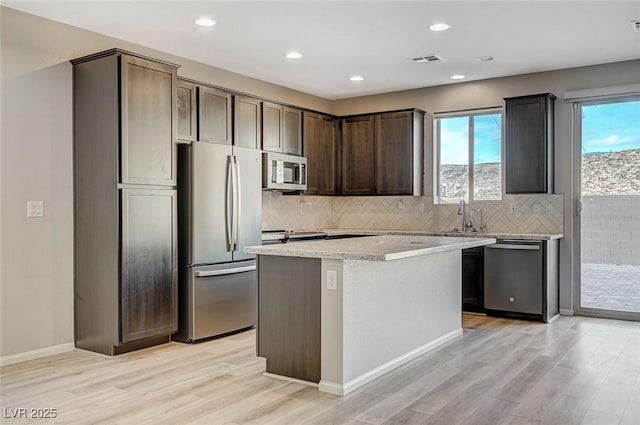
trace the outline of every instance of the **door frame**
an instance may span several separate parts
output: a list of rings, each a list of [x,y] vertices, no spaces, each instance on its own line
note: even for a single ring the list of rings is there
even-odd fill
[[[573,310],[575,315],[621,320],[640,321],[640,312],[620,311],[586,307],[581,306],[581,280],[582,276],[581,269],[582,262],[581,247],[582,177],[582,105],[592,105],[630,101],[640,101],[640,94],[626,94],[624,95],[600,96],[592,98],[579,99],[573,103],[572,119],[573,135],[573,175],[574,186],[573,191],[574,195],[573,234],[573,292],[574,306]]]

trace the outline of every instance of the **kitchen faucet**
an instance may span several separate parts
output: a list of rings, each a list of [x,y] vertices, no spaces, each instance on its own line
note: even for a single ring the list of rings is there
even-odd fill
[[[461,231],[466,234],[467,229],[474,227],[470,219],[467,223],[466,214],[466,204],[463,198],[460,202],[457,214],[462,216],[462,226]]]

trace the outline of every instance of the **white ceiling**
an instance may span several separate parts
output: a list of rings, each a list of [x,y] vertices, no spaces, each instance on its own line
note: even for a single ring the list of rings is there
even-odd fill
[[[3,1],[2,5],[65,23],[329,99],[335,99],[453,83],[449,76],[456,73],[467,75],[465,81],[611,62],[640,59],[640,32],[631,32],[631,21],[640,19],[640,1],[477,1],[205,1],[105,1]],[[415,64],[408,58],[437,53],[447,61],[435,64]],[[212,17],[218,23],[212,28],[196,27],[193,20],[204,15]],[[427,29],[434,22],[446,22],[452,27],[438,34]],[[289,49],[303,53],[303,58],[296,61],[286,59],[284,55]],[[366,79],[361,82],[350,82],[348,76],[359,73]],[[480,62],[475,58],[487,55],[495,57],[492,62]]]

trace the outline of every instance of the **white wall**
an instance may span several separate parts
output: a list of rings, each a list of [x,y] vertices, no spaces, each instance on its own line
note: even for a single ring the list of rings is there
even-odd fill
[[[1,159],[2,211],[1,223],[2,227],[1,310],[1,340],[2,356],[73,342],[73,269],[72,254],[73,242],[72,159],[71,142],[72,135],[71,64],[63,63],[29,71],[14,77],[4,79],[6,66],[29,62],[28,55],[2,46],[2,155]],[[28,200],[44,200],[44,218],[26,218],[26,204]]]

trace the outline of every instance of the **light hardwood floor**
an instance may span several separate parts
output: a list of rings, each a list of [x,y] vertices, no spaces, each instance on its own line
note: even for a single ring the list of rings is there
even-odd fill
[[[262,376],[265,360],[255,357],[255,330],[225,338],[192,345],[173,343],[112,358],[78,351],[4,367],[0,374],[2,423],[121,424],[403,424],[481,425],[485,424],[518,425],[531,424],[640,425],[640,323],[562,316],[550,324],[463,315],[464,336],[435,352],[421,357],[368,384],[343,398],[321,393],[314,388]],[[5,419],[9,408],[57,408],[56,420]]]

